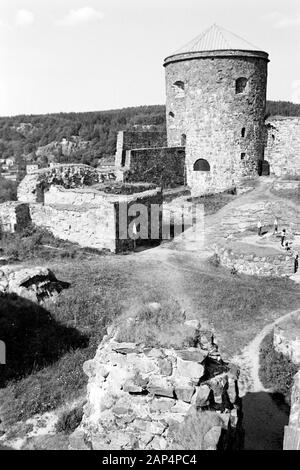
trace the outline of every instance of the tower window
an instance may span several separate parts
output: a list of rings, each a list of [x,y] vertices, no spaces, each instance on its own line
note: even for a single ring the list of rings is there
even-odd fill
[[[236,81],[236,94],[239,94],[245,92],[246,87],[248,82],[247,78],[243,77],[239,77]]]
[[[169,112],[169,116],[171,119],[175,118],[175,114],[171,111]]]
[[[180,98],[184,97],[185,93],[185,85],[183,81],[176,81],[173,85],[173,86],[175,93],[175,98]]]
[[[241,152],[241,160],[244,160],[246,156],[247,155],[243,152],[242,154]]]
[[[181,137],[181,146],[184,147],[186,146],[186,134],[182,134]]]
[[[194,163],[193,170],[196,171],[202,171],[209,172],[210,170],[210,165],[208,161],[204,159],[199,159]]]
[[[244,137],[245,137],[245,133],[246,131],[245,127],[243,127],[241,132],[241,136]]]

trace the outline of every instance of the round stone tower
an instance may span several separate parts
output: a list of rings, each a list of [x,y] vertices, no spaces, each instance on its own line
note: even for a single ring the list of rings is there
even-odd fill
[[[191,187],[193,196],[226,190],[234,186],[245,177],[250,177],[259,174],[264,156],[264,125],[266,98],[268,54],[217,25],[213,26],[174,54],[165,59],[164,64],[166,71],[166,102],[168,146],[186,146],[186,168],[187,184]]]

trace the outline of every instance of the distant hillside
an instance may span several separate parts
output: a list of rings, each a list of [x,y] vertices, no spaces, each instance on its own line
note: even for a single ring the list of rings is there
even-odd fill
[[[45,163],[49,160],[59,162],[79,162],[93,165],[97,165],[100,158],[115,154],[117,132],[141,125],[150,126],[161,131],[165,129],[165,106],[144,106],[108,111],[76,113],[64,113],[44,115],[23,115],[12,117],[0,117],[0,159],[15,156],[17,163],[23,159]]]
[[[15,157],[17,163],[24,165],[26,161],[37,161],[42,164],[46,164],[51,161],[60,162],[79,162],[95,166],[99,163],[99,159],[114,155],[115,151],[117,132],[142,125],[148,126],[161,131],[165,129],[165,106],[161,105],[154,106],[144,106],[128,108],[118,110],[78,113],[65,113],[42,115],[23,115],[12,117],[0,117],[0,159]],[[267,115],[300,116],[300,104],[280,101],[267,101]]]
[[[272,116],[280,115],[283,116],[300,116],[300,104],[292,103],[293,102],[279,101],[267,101],[266,112],[267,117]]]

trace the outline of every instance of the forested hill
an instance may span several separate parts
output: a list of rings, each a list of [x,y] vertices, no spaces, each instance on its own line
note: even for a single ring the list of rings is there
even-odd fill
[[[300,104],[284,101],[267,101],[266,114],[268,117],[271,116],[275,116],[279,115],[284,116],[300,116]]]
[[[63,162],[80,162],[96,166],[101,158],[113,155],[115,151],[117,131],[122,130],[152,126],[152,129],[165,130],[165,106],[161,105],[143,106],[107,111],[75,113],[64,113],[44,115],[23,115],[12,117],[0,117],[0,158],[16,157],[16,162],[25,161],[37,161],[44,165],[50,161]],[[300,116],[300,104],[278,101],[268,101],[267,106],[267,115]]]
[[[42,115],[22,115],[11,117],[0,117],[0,159],[15,156],[17,161],[26,155],[26,160],[37,161],[43,164],[47,163],[47,159],[54,157],[57,162],[80,162],[97,166],[99,158],[114,155],[115,151],[117,132],[121,130],[131,129],[135,127],[144,126],[160,131],[165,129],[165,106],[160,105],[144,106],[107,111],[72,113],[65,113]],[[60,145],[64,138],[71,144],[66,146]]]

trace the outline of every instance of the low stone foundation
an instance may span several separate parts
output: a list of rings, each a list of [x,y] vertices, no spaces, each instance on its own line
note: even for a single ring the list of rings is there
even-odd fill
[[[275,180],[272,186],[272,189],[277,192],[296,192],[294,193],[300,192],[300,181],[294,180]]]
[[[254,253],[252,254],[248,254],[237,252],[230,248],[216,245],[214,249],[218,262],[225,267],[240,273],[265,277],[284,277],[293,275],[295,268],[295,260],[293,256],[286,253],[267,256],[258,256]]]
[[[70,444],[73,449],[117,450],[122,449],[153,449],[157,450],[172,449],[204,449],[231,448],[238,445],[239,410],[238,379],[239,372],[236,367],[222,361],[212,337],[208,332],[201,333],[197,320],[190,323],[196,346],[184,349],[148,348],[143,344],[121,343],[116,340],[118,334],[111,329],[100,345],[94,359],[84,363],[84,369],[89,378],[87,402],[84,408],[84,416],[81,426],[70,436]]]

